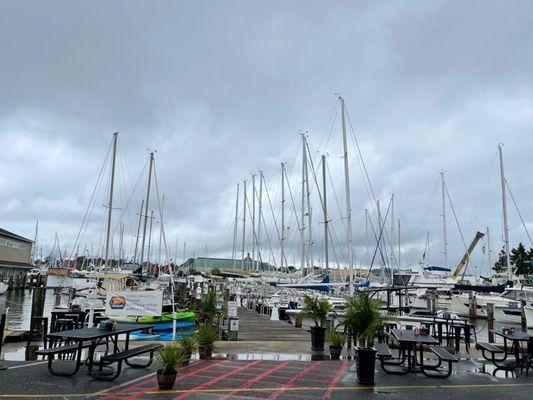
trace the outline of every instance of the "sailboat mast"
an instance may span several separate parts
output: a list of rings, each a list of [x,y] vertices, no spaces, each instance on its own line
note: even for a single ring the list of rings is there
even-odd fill
[[[398,269],[402,268],[401,267],[401,234],[400,236],[401,230],[400,219],[397,220],[398,234]]]
[[[391,199],[390,222],[391,220],[390,229],[390,250],[391,248],[390,255],[390,260],[391,278],[392,278],[394,262],[394,227],[396,220],[395,222],[394,215],[394,198],[395,196],[393,192],[391,195]]]
[[[159,272],[160,275],[162,262],[161,259],[161,252],[163,237],[163,217],[164,209],[165,195],[163,194],[162,198],[161,209],[161,213],[160,220],[161,218],[160,225],[160,232],[159,239],[158,254],[156,262]]]
[[[505,181],[505,177],[503,159],[503,154],[502,150],[503,146],[502,144],[498,145],[500,166],[501,183],[502,205],[503,213],[504,235],[504,245],[506,257],[506,265],[508,273],[508,281],[512,282],[513,275],[510,263],[509,238],[509,234],[507,213],[506,196]]]
[[[256,217],[256,193],[255,174],[252,174],[252,221],[251,219],[252,227],[252,264],[251,269],[254,269],[255,265],[255,254],[256,234],[255,227]]]
[[[351,209],[349,172],[348,151],[346,132],[345,109],[345,103],[343,98],[339,97],[341,104],[342,131],[343,137],[343,149],[345,184],[345,192],[347,227],[348,250],[349,282],[349,294],[353,295],[354,290],[353,285],[353,257],[352,234],[352,222]]]
[[[36,225],[35,234],[33,252],[33,262],[35,263],[36,260],[38,256],[38,220],[37,218]]]
[[[119,248],[118,267],[120,268],[122,263],[123,257],[122,258],[123,252],[123,239],[124,225],[122,222],[120,228]]]
[[[381,255],[382,253],[382,234],[383,230],[382,223],[382,218],[381,214],[380,201],[376,199],[376,203],[378,218],[378,230],[379,234],[378,239],[378,248]],[[385,280],[385,261],[382,256],[381,280],[382,284]]]
[[[243,220],[242,241],[242,253],[241,268],[243,272],[244,270],[245,247],[246,223],[246,205],[247,197],[246,180],[244,180],[243,183]]]
[[[281,204],[281,224],[280,253],[281,251],[280,258],[281,258],[280,265],[280,270],[283,271],[284,259],[285,255],[284,252],[285,230],[285,165],[282,161],[281,166],[281,197],[282,195]]]
[[[324,228],[324,255],[326,274],[329,274],[329,264],[328,241],[328,224],[327,203],[326,180],[326,158],[324,154],[321,156],[322,160],[322,167],[323,189],[323,206]]]
[[[146,199],[145,206],[144,219],[143,234],[141,247],[140,266],[140,275],[142,279],[142,272],[144,253],[147,224],[149,200],[150,192],[152,169],[154,158],[154,153],[150,151],[149,160],[149,169]]]
[[[486,232],[487,249],[488,253],[488,260],[489,268],[492,268],[492,260],[491,253],[492,251],[490,245],[490,236],[489,227],[487,227]]]
[[[442,202],[442,217],[443,239],[443,247],[444,265],[447,269],[448,263],[448,259],[447,248],[448,244],[447,240],[446,217],[446,209],[445,194],[446,190],[445,181],[445,171],[440,171],[441,179]]]
[[[238,215],[239,193],[239,183],[237,183],[237,190],[235,206],[235,218],[234,225],[233,244],[232,253],[233,265],[233,269],[236,270],[236,249],[237,241],[238,219]]]
[[[133,263],[135,264],[137,262],[138,244],[140,232],[140,229],[142,221],[142,212],[144,204],[144,199],[142,199],[139,214],[139,219],[137,232],[135,244],[134,253]]]
[[[306,190],[307,213],[308,225],[307,223],[308,229],[307,228],[308,233],[307,248],[308,267],[312,272],[314,269],[313,257],[312,250],[313,241],[312,238],[312,207],[310,201],[309,175],[309,170],[308,172],[309,167],[306,162],[305,174]],[[309,156],[311,158],[309,151],[308,145],[306,139],[306,149]]]
[[[305,134],[302,134],[302,172],[301,195],[301,255],[301,259],[300,263],[301,271],[302,276],[304,273],[306,252],[305,245],[305,197],[306,199],[305,190],[305,181],[306,173],[305,175],[307,161],[306,160],[306,141]]]
[[[149,235],[148,242],[147,261],[147,267],[149,272],[151,268],[150,260],[151,252],[151,244],[152,232],[152,228],[154,217],[153,215],[155,211],[151,210],[150,218]]]
[[[111,225],[113,201],[114,182],[115,176],[115,171],[116,153],[118,132],[113,133],[113,144],[112,163],[111,176],[110,187],[108,208],[107,231],[106,239],[105,256],[104,258],[105,262],[105,269],[109,264],[109,248],[111,233]]]
[[[261,229],[263,216],[262,213],[262,201],[263,181],[264,177],[263,176],[263,171],[261,170],[259,171],[260,177],[259,189],[258,204],[258,222],[256,234],[257,236],[257,253],[258,255],[255,269],[258,270],[262,266],[261,247]]]

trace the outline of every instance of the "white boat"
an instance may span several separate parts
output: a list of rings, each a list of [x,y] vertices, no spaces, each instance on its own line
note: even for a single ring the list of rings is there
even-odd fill
[[[7,291],[8,287],[4,282],[0,282],[0,295],[2,295]]]
[[[486,307],[488,303],[494,304],[494,317],[496,321],[501,322],[520,323],[520,312],[521,302],[525,301],[528,306],[533,305],[533,287],[524,287],[520,288],[510,287],[500,294],[480,294],[476,295],[477,312],[477,316],[483,318],[487,317]],[[468,293],[462,293],[452,297],[452,312],[462,316],[469,316],[469,297]]]

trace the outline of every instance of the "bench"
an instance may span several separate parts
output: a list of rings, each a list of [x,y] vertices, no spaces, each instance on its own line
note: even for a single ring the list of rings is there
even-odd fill
[[[81,349],[90,347],[93,344],[89,342],[84,342],[80,345],[79,343],[60,346],[37,350],[34,354],[48,357],[48,368],[49,372],[53,375],[66,376],[73,376],[79,369],[81,358]],[[52,362],[56,354],[72,353],[77,351],[76,362],[76,367],[73,372],[59,372],[54,370],[52,366]]]
[[[435,365],[428,365],[423,363],[424,360],[421,360],[421,369],[424,374],[429,377],[440,378],[446,378],[450,376],[452,372],[452,364],[458,362],[458,358],[453,355],[447,351],[444,347],[434,346],[429,348],[439,359],[438,363]],[[444,371],[438,369],[442,366],[442,362],[448,362],[448,369]]]
[[[516,362],[510,361],[507,360],[507,353],[502,349],[490,343],[484,342],[477,342],[476,345],[476,349],[481,350],[484,359],[492,362],[497,368],[493,371],[493,376],[498,370],[502,370],[509,371],[514,370],[517,366]],[[495,354],[503,354],[503,357],[499,358],[496,358]],[[490,353],[490,358],[486,356],[486,352]]]
[[[377,351],[376,356],[380,361],[380,365],[382,370],[386,373],[391,374],[403,375],[408,373],[409,371],[403,368],[399,369],[393,369],[387,368],[391,366],[398,367],[402,365],[404,360],[393,361],[389,360],[392,358],[392,353],[388,344],[384,343],[375,343],[374,347]]]
[[[392,356],[392,354],[388,344],[384,343],[378,343],[374,344],[374,348],[375,347],[377,351],[376,355],[378,359],[390,359]]]
[[[118,364],[115,373],[109,376],[98,374],[94,374],[92,370],[93,365],[89,365],[89,374],[96,378],[106,380],[114,380],[120,375],[123,361],[129,366],[133,368],[145,368],[152,364],[153,358],[153,353],[164,345],[156,343],[154,344],[149,344],[118,352],[101,357],[99,363],[94,365],[101,366],[106,366],[116,362]],[[150,353],[150,360],[145,364],[139,364],[128,362],[128,359],[145,353]]]

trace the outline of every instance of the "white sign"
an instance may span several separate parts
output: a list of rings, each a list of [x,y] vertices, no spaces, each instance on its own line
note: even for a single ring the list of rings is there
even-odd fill
[[[229,326],[229,330],[232,331],[238,331],[239,329],[239,320],[237,319],[233,319],[229,320],[230,325]]]
[[[237,317],[237,302],[235,301],[228,301],[228,316],[229,318],[233,317]]]
[[[110,315],[137,316],[161,316],[162,312],[163,291],[107,291],[106,298],[106,314]]]

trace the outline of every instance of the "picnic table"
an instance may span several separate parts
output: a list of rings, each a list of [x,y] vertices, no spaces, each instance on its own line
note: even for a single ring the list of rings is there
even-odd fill
[[[520,367],[524,364],[521,355],[521,342],[529,341],[532,336],[525,332],[519,331],[511,332],[507,331],[491,330],[492,333],[503,338],[503,349],[490,343],[478,342],[477,347],[482,350],[482,354],[485,359],[492,362],[497,367],[495,371],[500,370],[504,370],[509,371]],[[508,355],[514,354],[514,360],[508,360]],[[490,353],[490,357],[487,357],[486,353]],[[502,354],[500,357],[496,356],[496,354]],[[510,341],[512,346],[507,345]]]
[[[440,341],[429,335],[415,335],[413,330],[393,329],[392,334],[396,340],[400,343],[400,348],[403,349],[403,353],[404,363],[407,357],[407,362],[408,372],[412,371],[417,365],[423,365],[423,357],[424,345],[438,345]],[[418,363],[416,358],[417,348],[418,347],[420,354],[420,363]]]
[[[88,348],[88,356],[85,362],[89,369],[89,374],[97,379],[114,380],[120,375],[123,360],[129,366],[135,368],[143,368],[149,366],[153,359],[153,352],[162,346],[159,344],[151,344],[129,349],[130,333],[152,328],[150,325],[133,323],[125,323],[121,322],[116,324],[116,330],[102,330],[96,327],[69,330],[49,333],[48,338],[55,341],[61,340],[67,344],[46,349],[38,350],[36,354],[48,357],[48,370],[54,375],[71,376],[77,373],[83,363],[82,360],[82,352],[84,348]],[[71,353],[75,354],[75,359],[76,363],[73,371],[67,372],[56,371],[53,367],[53,363],[54,355],[64,354]],[[113,344],[112,353],[102,356],[99,362],[94,362],[95,348],[109,338]],[[129,362],[128,358],[150,352],[150,359],[148,363],[143,365]],[[119,335],[125,335],[124,349],[121,352],[118,345]],[[109,366],[115,362],[118,363],[116,370]],[[98,366],[98,371],[94,371],[94,366]]]
[[[439,341],[433,337],[428,335],[415,335],[414,330],[392,329],[391,332],[393,336],[400,344],[400,356],[397,361],[392,359],[392,354],[387,343],[379,343],[375,345],[382,370],[387,373],[396,374],[406,374],[410,372],[423,372],[427,377],[446,378],[452,373],[452,363],[458,362],[458,359],[444,348],[439,346]],[[424,346],[430,346],[429,348],[437,357],[439,361],[435,364],[430,364],[424,363]],[[443,362],[449,363],[447,370],[440,368]],[[417,351],[421,353],[417,362]]]

